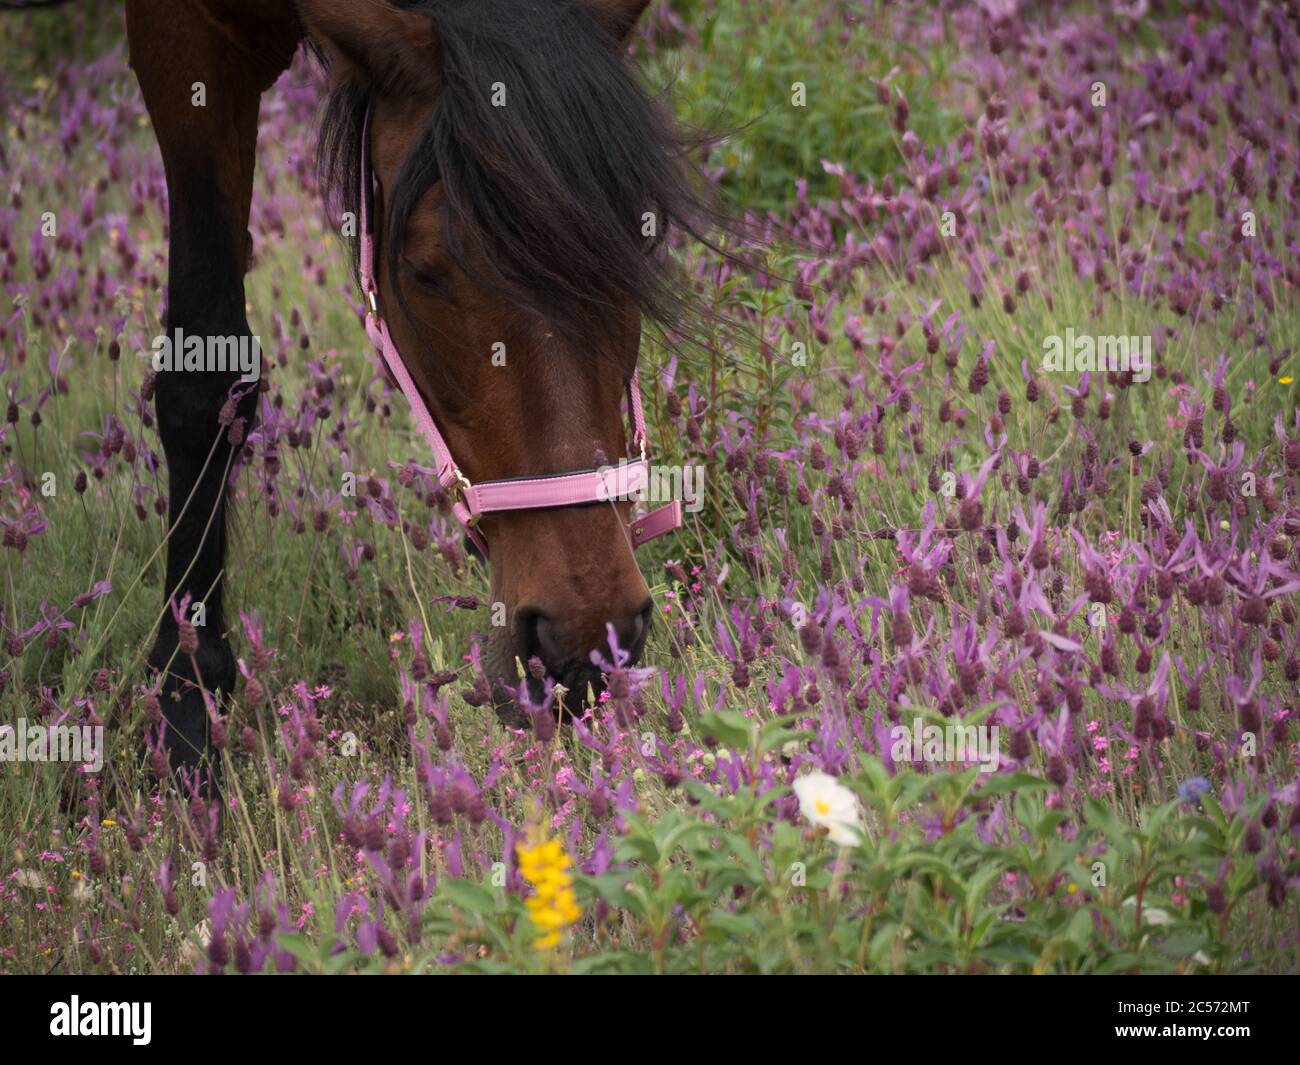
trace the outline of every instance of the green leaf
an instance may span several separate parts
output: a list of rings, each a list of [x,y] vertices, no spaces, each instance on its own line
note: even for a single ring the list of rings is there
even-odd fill
[[[1067,927],[1066,936],[1082,951],[1086,948],[1094,933],[1094,927],[1090,911],[1082,909],[1074,914]]]
[[[1208,937],[1202,932],[1187,932],[1173,935],[1157,945],[1156,949],[1161,953],[1170,958],[1181,959],[1187,958],[1201,950],[1207,945]]]
[[[615,909],[633,909],[636,903],[626,892],[627,873],[614,872],[596,876],[580,876],[576,878],[576,883],[581,886],[586,886],[597,896]]]
[[[710,833],[715,830],[693,819],[680,817],[665,817],[656,828],[654,832],[655,843],[661,859],[669,856],[691,836]]]
[[[1045,810],[1033,830],[1035,838],[1042,840],[1049,838],[1054,834],[1056,828],[1068,819],[1067,814],[1060,810]]]
[[[749,720],[737,711],[723,710],[702,714],[698,721],[698,729],[706,737],[715,739],[720,743],[738,752],[748,752],[751,744],[752,728]]]
[[[315,946],[306,936],[298,933],[284,933],[276,937],[278,944],[310,969],[315,970],[321,961],[322,955],[319,947]]]
[[[498,908],[497,898],[487,889],[476,883],[465,880],[450,880],[443,883],[441,887],[442,893],[456,905],[471,912],[485,915],[495,913]]]
[[[572,974],[580,975],[605,974],[640,975],[653,975],[654,969],[653,962],[648,954],[635,951],[609,951],[574,960],[571,970]]]
[[[1092,798],[1088,798],[1085,802],[1085,821],[1091,826],[1100,830],[1106,838],[1122,852],[1130,854],[1136,850],[1132,828],[1115,814],[1110,808]]]
[[[355,963],[363,956],[354,950],[347,950],[331,955],[325,962],[322,968],[323,973],[327,975],[337,975]]]
[[[988,778],[973,794],[973,798],[980,799],[1017,791],[1039,791],[1050,787],[1049,782],[1041,778],[1025,773],[990,774]]]

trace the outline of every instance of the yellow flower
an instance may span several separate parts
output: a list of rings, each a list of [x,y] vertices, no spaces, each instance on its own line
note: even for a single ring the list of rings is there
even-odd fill
[[[529,842],[516,844],[520,873],[533,889],[533,893],[524,903],[533,925],[543,934],[534,941],[535,948],[541,950],[551,949],[559,944],[562,932],[580,919],[582,912],[572,889],[571,861],[557,838],[543,838],[540,829],[533,829]]]
[[[1279,383],[1285,385],[1292,384],[1294,379],[1290,376],[1286,376],[1279,379]]]

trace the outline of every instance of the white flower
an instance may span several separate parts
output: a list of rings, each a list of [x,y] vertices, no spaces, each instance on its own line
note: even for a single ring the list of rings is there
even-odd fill
[[[813,825],[827,828],[831,841],[841,846],[857,846],[860,842],[863,829],[863,820],[861,808],[855,795],[833,777],[821,772],[813,772],[796,779],[793,788],[800,804],[801,813]]]
[[[1173,923],[1173,918],[1170,913],[1157,907],[1147,906],[1142,909],[1142,917],[1143,923],[1159,926],[1166,925]],[[1124,907],[1136,908],[1137,902],[1135,897],[1131,896],[1123,901]]]

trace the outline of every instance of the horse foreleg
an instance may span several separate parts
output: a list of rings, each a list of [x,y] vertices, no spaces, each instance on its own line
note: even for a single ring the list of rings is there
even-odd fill
[[[126,10],[131,59],[160,147],[169,189],[169,277],[165,327],[168,337],[179,329],[188,337],[250,338],[242,279],[250,253],[248,227],[260,96],[290,61],[298,39],[297,22],[288,3],[226,0],[128,0]],[[162,688],[166,743],[173,768],[196,769],[208,754],[210,717],[203,692],[230,694],[236,678],[235,662],[227,636],[221,583],[226,544],[225,491],[234,454],[230,423],[220,416],[240,373],[175,369],[158,371],[155,392],[157,419],[168,468],[169,518],[164,609],[149,664],[165,674]],[[186,598],[203,605],[204,625],[196,627],[197,647],[189,647],[170,606]],[[247,430],[256,411],[256,389],[247,386],[233,413]]]

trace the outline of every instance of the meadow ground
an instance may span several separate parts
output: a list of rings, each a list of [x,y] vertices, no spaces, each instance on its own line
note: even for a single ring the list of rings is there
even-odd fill
[[[640,554],[659,614],[640,667],[608,662],[609,692],[580,722],[556,725],[554,705],[535,708],[530,730],[505,730],[484,702],[477,646],[492,623],[487,580],[430,484],[427,451],[400,397],[375,376],[344,249],[314,184],[314,143],[323,77],[303,55],[263,101],[248,305],[267,358],[259,420],[244,437],[226,582],[242,680],[213,723],[225,772],[224,809],[155,785],[141,752],[160,716],[144,662],[161,609],[165,490],[146,353],[162,326],[166,183],[125,52],[119,4],[88,1],[56,12],[0,17],[0,370],[8,411],[1,427],[0,734],[37,724],[104,725],[104,771],[61,763],[0,765],[0,970],[7,972],[377,971],[970,972],[1295,972],[1299,953],[1300,430],[1296,399],[1300,225],[1299,23],[1284,5],[1239,2],[1004,5],[786,0],[655,2],[633,57],[691,123],[730,130],[705,162],[720,197],[765,236],[734,259],[675,245],[691,283],[746,328],[679,351],[648,335],[641,356],[657,462],[704,471],[703,509]],[[1146,368],[1044,367],[1055,341],[1116,337],[1151,346]],[[901,739],[960,724],[993,745],[997,771]]]

